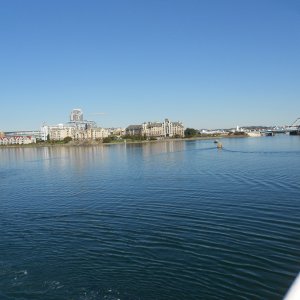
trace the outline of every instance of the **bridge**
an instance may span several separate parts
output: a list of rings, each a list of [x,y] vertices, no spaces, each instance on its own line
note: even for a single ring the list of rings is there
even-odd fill
[[[300,117],[299,117],[290,125],[282,127],[276,127],[271,129],[259,131],[264,135],[271,136],[275,134],[284,133],[292,135],[300,135]]]
[[[292,135],[300,135],[300,117],[296,119],[291,125],[286,127],[286,132],[289,132],[291,136]]]

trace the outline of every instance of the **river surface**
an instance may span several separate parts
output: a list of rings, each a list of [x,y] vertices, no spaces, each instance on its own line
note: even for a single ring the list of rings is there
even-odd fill
[[[224,150],[217,150],[212,140],[156,142],[157,143],[76,147],[0,148],[0,300],[21,299],[85,299],[129,300],[180,299],[282,299],[300,269],[300,136],[279,135],[274,137],[222,139]]]

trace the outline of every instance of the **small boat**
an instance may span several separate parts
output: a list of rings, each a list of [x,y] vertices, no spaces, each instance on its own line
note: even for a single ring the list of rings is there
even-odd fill
[[[217,144],[217,148],[220,149],[224,148],[223,147],[222,143],[218,142]]]

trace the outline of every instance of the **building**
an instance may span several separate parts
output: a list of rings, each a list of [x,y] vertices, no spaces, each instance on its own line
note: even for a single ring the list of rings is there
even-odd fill
[[[48,132],[47,138],[48,138],[51,140],[57,141],[61,141],[65,139],[63,138],[70,137],[74,140],[76,127],[70,126],[64,126],[63,124],[59,124],[56,126],[48,126],[46,131]]]
[[[163,129],[164,136],[167,137],[184,137],[184,127],[182,123],[180,122],[171,122],[167,119],[166,118],[162,125]]]
[[[45,125],[42,125],[40,132],[40,139],[44,141],[46,141],[48,138],[49,130],[49,126],[48,126],[44,124]]]
[[[70,122],[82,122],[83,120],[83,113],[81,109],[73,109],[70,115]]]
[[[130,125],[126,128],[125,133],[126,131],[126,135],[132,135],[130,136],[137,135],[142,135],[143,133],[143,126],[141,125]]]
[[[108,132],[109,130],[109,135],[119,136],[120,137],[125,135],[126,133],[126,128],[122,128],[120,127],[118,128],[107,128]]]
[[[55,126],[43,126],[41,130],[42,134],[44,140],[50,139],[56,141],[61,141],[68,137],[72,138],[74,140],[91,140],[102,139],[109,136],[109,130],[99,127],[98,128],[94,121],[88,121],[83,119],[83,113],[81,109],[73,109],[70,115],[70,121],[65,124],[59,124]]]
[[[98,127],[96,128],[88,128],[84,129],[71,126],[66,126],[62,124],[61,124],[57,126],[50,126],[48,127],[49,137],[50,140],[59,141],[61,141],[68,137],[72,138],[74,140],[91,140],[102,139],[109,136],[109,131],[106,129]]]
[[[162,123],[156,122],[146,122],[142,124],[143,130],[143,134],[147,137],[162,137],[164,136],[164,132],[163,128]]]
[[[19,136],[30,136],[35,138],[36,140],[41,139],[42,139],[42,135],[41,137],[42,132],[38,130],[23,130],[19,131],[14,131],[6,132],[5,131],[4,136],[8,137]]]
[[[99,128],[90,128],[82,130],[82,129],[80,130],[76,129],[74,133],[75,133],[73,139],[78,140],[95,140],[102,139],[109,136],[109,131],[106,129],[98,127]]]
[[[4,137],[5,135],[3,134],[5,133],[0,131],[0,138]]]
[[[170,137],[184,137],[184,127],[182,123],[180,122],[172,122],[165,118],[164,122],[152,122],[144,123],[143,126],[143,134],[144,134],[148,137],[159,137],[163,138]]]
[[[80,128],[81,129],[96,128],[97,126],[96,122],[88,120],[84,120],[82,110],[77,108],[78,109],[73,109],[70,115],[70,121],[65,125],[72,127]]]
[[[12,145],[16,144],[23,145],[27,144],[36,143],[36,138],[31,136],[3,136],[5,137],[0,137],[0,145]]]
[[[172,122],[165,118],[164,122],[146,122],[141,125],[131,125],[126,128],[126,134],[131,135],[144,135],[149,138],[154,137],[158,138],[177,137],[184,137],[184,127],[182,123],[180,122]]]

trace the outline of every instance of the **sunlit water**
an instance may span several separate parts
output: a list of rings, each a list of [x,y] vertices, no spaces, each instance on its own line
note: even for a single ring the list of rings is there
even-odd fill
[[[83,147],[0,148],[0,299],[150,299],[281,299],[296,275],[300,270],[300,137],[283,135],[274,137],[256,138],[222,139],[224,150],[218,151],[212,141],[175,141],[144,144]]]

